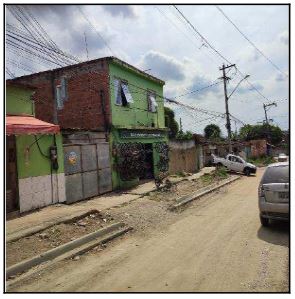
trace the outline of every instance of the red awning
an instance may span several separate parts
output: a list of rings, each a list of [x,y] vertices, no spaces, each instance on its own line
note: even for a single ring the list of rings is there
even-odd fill
[[[29,134],[33,135],[38,134],[54,134],[59,133],[60,129],[58,125],[56,125],[42,121],[34,117],[30,116],[6,116],[6,135],[18,135],[22,134],[25,135]]]

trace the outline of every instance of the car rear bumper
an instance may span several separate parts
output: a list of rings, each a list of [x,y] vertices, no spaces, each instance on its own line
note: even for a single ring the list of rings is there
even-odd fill
[[[277,219],[284,220],[289,220],[289,203],[274,203],[266,202],[264,198],[262,197],[260,198],[259,199],[259,205],[260,215],[265,218]]]

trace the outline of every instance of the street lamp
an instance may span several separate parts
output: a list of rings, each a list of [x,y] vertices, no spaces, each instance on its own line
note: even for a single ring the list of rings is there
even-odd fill
[[[231,129],[229,113],[228,105],[228,101],[229,99],[236,90],[243,80],[247,79],[250,75],[247,75],[239,81],[239,82],[233,90],[229,96],[227,95],[226,84],[226,79],[225,70],[223,67],[223,72],[225,96],[226,110],[226,126],[228,133],[229,153],[230,152],[231,154],[232,150],[231,135]]]
[[[250,77],[250,75],[246,75],[243,79],[242,78],[231,93],[227,98],[228,100],[231,96],[236,90],[243,80],[248,79],[246,78]]]

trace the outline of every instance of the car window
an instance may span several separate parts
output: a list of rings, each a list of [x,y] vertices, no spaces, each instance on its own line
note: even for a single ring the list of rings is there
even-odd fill
[[[274,183],[288,183],[289,181],[289,166],[287,165],[283,165],[285,166],[281,166],[271,167],[267,168],[263,176],[262,181],[263,184]]]
[[[237,158],[236,157],[236,162],[241,163],[243,163],[241,159]]]

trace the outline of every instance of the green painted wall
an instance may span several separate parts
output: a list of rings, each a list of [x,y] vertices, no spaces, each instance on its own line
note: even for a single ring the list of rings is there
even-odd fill
[[[112,124],[113,126],[132,127],[146,126],[150,128],[153,122],[156,128],[165,128],[164,113],[164,105],[163,98],[156,96],[156,100],[158,104],[157,112],[148,112],[147,92],[143,89],[150,90],[163,97],[163,86],[159,83],[157,83],[145,77],[126,67],[119,65],[114,62],[110,62],[109,65],[111,100]],[[119,106],[115,104],[114,79],[117,78],[127,80],[129,90],[135,102],[128,107]]]
[[[48,175],[51,173],[51,164],[50,160],[43,156],[39,151],[37,144],[35,143],[35,139],[33,135],[20,135],[16,137],[17,164],[18,176],[19,179],[23,178],[39,176]],[[49,156],[49,147],[54,144],[54,135],[37,135],[37,139],[41,137],[38,143],[43,153]],[[63,151],[62,142],[62,138],[61,134],[56,134],[56,140],[58,152],[58,160],[59,168],[57,171],[53,170],[53,173],[63,173],[64,171]],[[26,151],[29,146],[30,150]]]
[[[110,93],[112,120],[112,128],[110,136],[110,144],[111,148],[118,143],[131,143],[135,142],[142,143],[148,143],[153,144],[157,142],[168,142],[168,131],[165,131],[165,137],[149,138],[121,138],[119,132],[118,128],[126,128],[130,129],[134,128],[134,131],[138,131],[138,128],[150,130],[152,133],[155,128],[164,129],[165,127],[164,110],[164,103],[163,98],[156,96],[156,100],[158,104],[157,112],[148,112],[147,90],[152,91],[161,96],[163,96],[163,87],[161,84],[149,79],[148,78],[137,73],[133,70],[123,66],[114,62],[109,62],[110,86]],[[115,104],[115,96],[114,79],[121,79],[128,82],[128,87],[134,102],[127,107],[120,106]],[[116,171],[116,157],[112,156],[111,158],[112,166],[112,175],[113,189],[126,188],[136,185],[139,180],[137,179],[130,181],[122,181],[119,174]],[[153,149],[154,175],[158,176],[158,170],[156,165],[159,160],[159,154]],[[152,129],[152,122],[154,126]]]
[[[140,143],[148,143],[153,144],[157,142],[163,142],[167,143],[168,141],[168,132],[167,130],[164,137],[154,138],[121,138],[119,134],[119,130],[113,128],[110,137],[110,139],[111,149],[115,144],[120,143],[131,143],[135,142]],[[112,165],[112,175],[113,189],[123,188],[127,188],[136,185],[138,182],[138,180],[129,181],[123,181],[120,179],[120,175],[118,173],[115,169],[116,163],[117,158],[112,155],[111,159]],[[153,151],[153,152],[154,175],[157,176],[159,172],[156,166],[159,160],[159,155],[154,149]]]
[[[30,115],[34,115],[34,102],[30,98],[33,92],[32,90],[15,86],[7,86],[6,91],[6,114],[20,115],[23,114]]]

